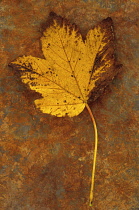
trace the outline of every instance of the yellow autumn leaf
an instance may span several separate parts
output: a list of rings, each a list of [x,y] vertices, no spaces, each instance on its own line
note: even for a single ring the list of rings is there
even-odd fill
[[[98,138],[96,123],[88,103],[91,94],[93,94],[95,100],[98,96],[100,90],[104,88],[107,84],[116,75],[118,67],[115,62],[114,49],[114,43],[113,26],[111,18],[105,19],[87,33],[85,40],[83,38],[76,26],[71,24],[65,19],[53,13],[50,13],[49,20],[49,27],[45,30],[41,39],[42,49],[44,55],[44,59],[31,56],[23,56],[18,58],[9,65],[16,67],[20,70],[22,81],[27,84],[33,90],[41,94],[42,98],[35,100],[36,107],[40,109],[44,113],[46,113],[60,117],[67,115],[71,117],[76,116],[82,112],[85,107],[86,107],[91,117],[94,127],[95,137],[94,160],[93,158],[92,178],[90,192],[89,205],[92,206],[93,199],[94,181],[96,161]]]
[[[11,63],[12,65],[17,67],[21,72],[21,78],[24,83],[28,84],[31,89],[41,94],[43,98],[35,100],[36,107],[40,109],[44,113],[46,113],[60,117],[67,115],[71,117],[75,116],[82,112],[86,105],[92,91],[95,90],[99,83],[105,81],[109,73],[114,71],[115,63],[113,53],[113,41],[112,20],[108,18],[104,20],[93,29],[89,30],[84,41],[82,37],[75,25],[68,24],[67,20],[53,13],[50,13],[51,19],[49,27],[45,30],[41,39],[43,53],[45,58],[43,59],[30,56],[26,56],[20,57]]]

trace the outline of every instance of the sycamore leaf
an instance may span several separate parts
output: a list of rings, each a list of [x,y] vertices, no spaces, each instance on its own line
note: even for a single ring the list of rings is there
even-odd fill
[[[44,59],[31,56],[22,56],[11,62],[12,67],[17,67],[21,74],[21,78],[24,83],[28,84],[31,89],[41,94],[42,98],[35,100],[35,105],[44,113],[46,113],[60,117],[67,115],[71,117],[75,116],[82,112],[86,105],[90,96],[91,92],[96,91],[100,84],[106,85],[106,81],[111,79],[116,73],[113,41],[114,39],[112,21],[110,17],[104,20],[88,32],[85,41],[82,37],[77,28],[74,24],[69,24],[67,20],[53,13],[50,13],[49,20],[49,27],[45,30],[41,39],[42,49],[44,55]]]
[[[111,79],[112,80],[120,66],[116,65],[114,53],[114,43],[113,26],[111,18],[105,19],[87,33],[85,40],[83,38],[74,24],[71,25],[67,20],[53,13],[50,13],[49,20],[49,27],[45,30],[41,39],[42,49],[44,55],[44,59],[31,56],[24,56],[18,58],[9,65],[16,67],[20,70],[22,81],[27,84],[33,90],[41,94],[42,98],[35,100],[36,107],[40,109],[44,113],[51,114],[60,117],[67,115],[71,117],[75,116],[81,113],[86,106],[92,120],[94,127],[95,137],[94,160],[93,158],[92,178],[90,192],[90,198],[89,205],[92,206],[93,199],[94,181],[97,151],[98,139],[97,126],[91,110],[87,102],[92,94],[95,100],[99,95],[99,91],[100,93]]]

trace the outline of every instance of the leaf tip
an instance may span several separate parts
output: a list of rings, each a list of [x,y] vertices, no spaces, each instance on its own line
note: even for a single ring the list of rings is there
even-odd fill
[[[55,12],[51,11],[49,14],[49,16],[53,17],[57,17],[58,16]]]
[[[112,22],[112,18],[110,17],[106,17],[108,18],[104,19],[104,21],[111,22]]]

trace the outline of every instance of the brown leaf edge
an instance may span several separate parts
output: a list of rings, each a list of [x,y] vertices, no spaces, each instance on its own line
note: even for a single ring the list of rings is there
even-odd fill
[[[103,65],[102,61],[101,60],[103,53],[105,53],[105,50],[109,50],[109,57],[113,62],[113,64],[109,70],[109,71],[104,73],[102,77],[96,82],[96,85],[92,92],[88,102],[90,103],[90,102],[94,101],[100,97],[104,92],[111,82],[117,75],[121,70],[123,65],[118,63],[117,61],[116,50],[116,40],[114,31],[114,27],[113,22],[111,17],[107,17],[107,18],[103,20],[94,27],[100,26],[102,30],[102,31],[106,30],[107,37],[105,41],[107,42],[109,38],[109,44],[108,46],[104,48],[103,52],[100,53],[102,54],[97,54],[94,65],[93,69],[97,68],[99,66]]]

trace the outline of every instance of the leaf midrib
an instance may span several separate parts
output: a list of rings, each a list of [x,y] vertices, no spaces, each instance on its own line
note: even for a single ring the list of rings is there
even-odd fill
[[[59,32],[58,30],[58,32],[59,38],[64,52],[67,59],[67,61],[71,70],[73,75],[74,75],[74,78],[78,87],[80,93],[82,97],[82,100],[85,104],[84,96],[83,95],[80,87],[76,77],[75,74],[75,73],[72,68],[70,60],[69,60],[66,52],[61,38]],[[77,98],[79,99],[78,96]]]

